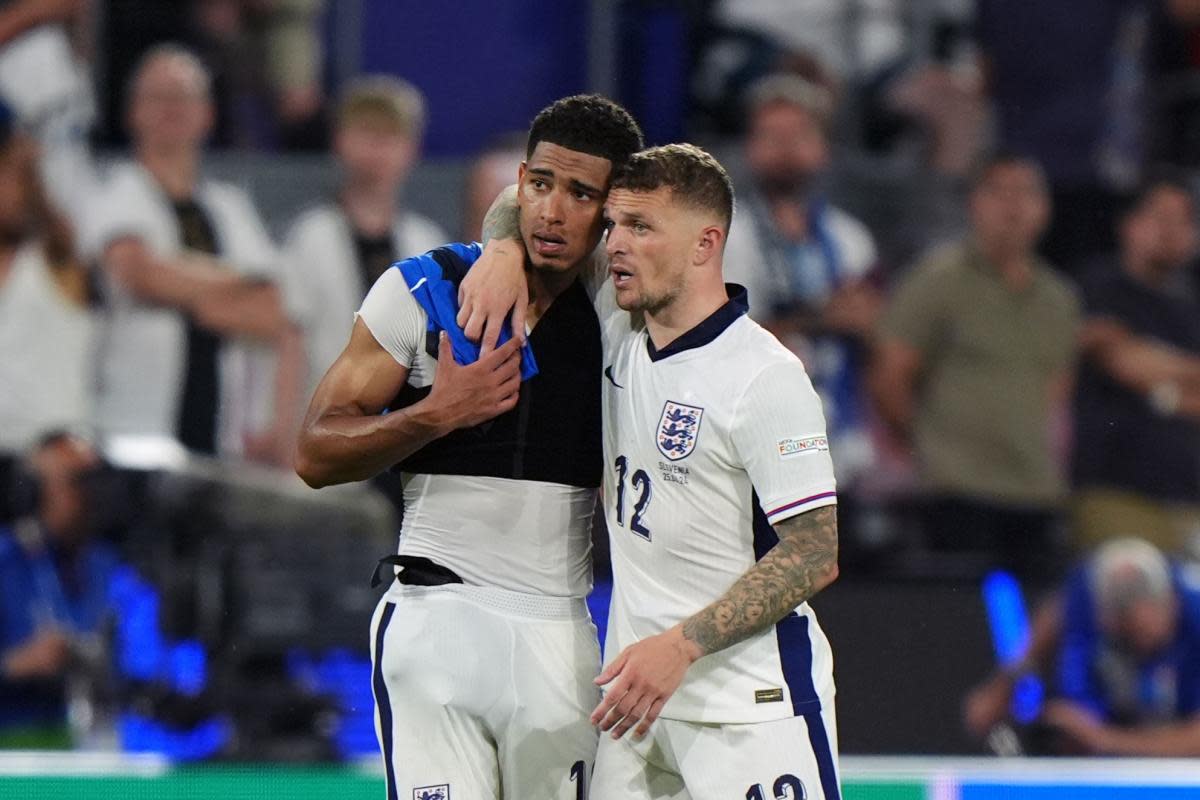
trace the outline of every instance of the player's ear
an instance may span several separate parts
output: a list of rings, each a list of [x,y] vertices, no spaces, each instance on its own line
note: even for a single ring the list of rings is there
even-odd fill
[[[693,256],[693,263],[697,266],[708,263],[721,252],[725,238],[725,231],[718,225],[708,225],[702,229],[696,241],[696,245]]]

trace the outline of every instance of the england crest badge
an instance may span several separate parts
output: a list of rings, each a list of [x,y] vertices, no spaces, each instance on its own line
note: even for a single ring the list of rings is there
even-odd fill
[[[418,787],[413,790],[413,800],[450,800],[450,786],[446,784],[432,786]]]
[[[675,461],[687,457],[695,448],[699,433],[703,409],[674,402],[669,400],[665,405],[657,430],[657,446],[661,453],[670,460]]]

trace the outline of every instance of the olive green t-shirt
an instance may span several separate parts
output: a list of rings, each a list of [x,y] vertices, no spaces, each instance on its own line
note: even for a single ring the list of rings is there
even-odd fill
[[[1060,499],[1066,488],[1061,468],[1055,462],[1050,439],[1051,387],[1072,368],[1081,316],[1080,303],[1072,286],[1044,263],[1036,264],[1031,284],[1020,290],[1012,289],[969,241],[942,249],[909,271],[898,287],[881,323],[884,337],[899,340],[917,349],[921,356],[915,407],[914,445],[923,482],[930,491],[970,496],[1003,504],[1044,507]]]

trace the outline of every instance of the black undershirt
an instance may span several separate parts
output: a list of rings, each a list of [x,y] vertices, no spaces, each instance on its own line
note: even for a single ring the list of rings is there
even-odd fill
[[[216,334],[200,327],[191,316],[186,316],[186,369],[177,425],[177,434],[180,442],[190,450],[202,453],[213,454],[216,450],[216,420],[220,393],[219,360],[221,340]],[[210,220],[204,209],[192,199],[171,202],[178,223],[182,245],[187,249],[212,255],[217,255],[217,240]]]
[[[359,271],[362,282],[361,296],[364,297],[377,280],[397,259],[390,233],[380,236],[370,236],[355,229],[353,236]]]

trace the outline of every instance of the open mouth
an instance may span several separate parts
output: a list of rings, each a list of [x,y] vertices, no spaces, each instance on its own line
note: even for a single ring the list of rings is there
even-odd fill
[[[633,274],[628,270],[619,265],[610,265],[610,271],[614,284],[617,288],[621,288],[628,284],[633,278]]]
[[[551,234],[533,234],[532,238],[535,252],[544,256],[550,256],[561,255],[566,250],[566,242],[564,238]]]

